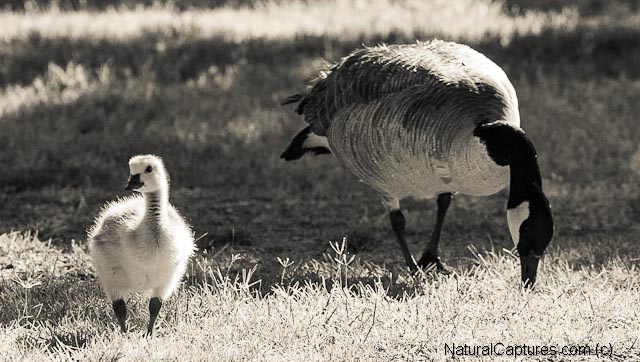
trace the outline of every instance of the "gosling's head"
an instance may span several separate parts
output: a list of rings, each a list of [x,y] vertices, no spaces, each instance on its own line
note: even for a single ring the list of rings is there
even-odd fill
[[[163,162],[160,157],[153,155],[138,155],[131,158],[129,161],[130,174],[129,179],[125,187],[126,190],[135,190],[142,193],[146,193],[164,190],[168,189],[168,180],[166,171]]]

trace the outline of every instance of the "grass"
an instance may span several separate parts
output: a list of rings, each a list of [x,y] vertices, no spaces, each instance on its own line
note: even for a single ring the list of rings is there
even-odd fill
[[[572,5],[560,0],[528,9],[522,2],[459,1],[446,7],[437,2],[372,2],[366,7],[354,0],[329,2],[268,2],[246,7],[126,7],[101,11],[91,9],[69,12],[52,9],[0,13],[0,205],[0,358],[108,360],[126,359],[315,360],[445,360],[444,343],[590,345],[611,343],[617,360],[638,358],[638,242],[640,150],[637,145],[640,87],[639,18],[627,1]],[[362,44],[401,43],[434,37],[463,41],[487,54],[505,69],[518,91],[523,125],[537,146],[545,186],[556,216],[556,237],[541,269],[539,289],[532,293],[518,289],[518,264],[512,255],[504,209],[506,191],[490,198],[454,197],[443,235],[443,259],[456,270],[450,277],[430,273],[415,279],[408,275],[378,196],[327,156],[286,163],[277,158],[304,122],[291,111],[278,105],[280,99],[300,91],[326,62],[336,60]],[[180,290],[163,308],[158,335],[152,341],[141,338],[146,316],[144,297],[133,297],[132,334],[120,335],[85,252],[85,230],[103,203],[125,193],[121,188],[127,177],[126,160],[135,153],[157,153],[164,157],[172,179],[172,201],[195,227],[200,249]],[[416,254],[428,236],[435,218],[434,202],[405,201],[410,246]],[[346,248],[338,254],[328,243],[346,237]],[[359,15],[351,20],[334,16],[336,8]]]
[[[254,267],[237,276],[228,266],[213,266],[212,261],[200,256],[194,261],[185,285],[165,304],[155,337],[151,341],[143,337],[146,314],[144,298],[136,297],[131,302],[130,333],[122,336],[114,327],[107,302],[102,297],[93,277],[78,281],[78,275],[91,275],[91,266],[79,250],[73,254],[72,270],[57,276],[49,274],[50,262],[35,261],[23,266],[30,274],[26,276],[17,270],[14,277],[4,282],[1,300],[5,307],[0,316],[2,348],[0,356],[34,359],[54,358],[89,360],[146,360],[150,358],[168,360],[329,360],[445,360],[445,344],[484,345],[494,343],[556,346],[560,352],[563,346],[591,346],[594,356],[579,356],[579,360],[601,360],[595,354],[595,344],[613,345],[612,360],[638,359],[637,334],[640,322],[635,308],[640,301],[640,279],[635,265],[616,257],[598,266],[576,268],[566,263],[566,253],[556,253],[544,262],[540,286],[534,293],[516,288],[518,263],[509,251],[477,253],[472,266],[448,276],[425,276],[415,279],[400,271],[393,282],[381,277],[368,280],[362,276],[379,272],[380,267],[364,264],[359,258],[347,264],[350,259],[338,246],[325,260],[295,264],[296,268],[316,268],[327,274],[323,281],[314,283],[293,281],[283,261],[281,282],[269,290],[262,289]],[[3,247],[19,252],[46,249],[42,242],[31,236],[14,233],[3,236]]]
[[[185,34],[204,36],[220,35],[238,41],[256,38],[271,39],[289,39],[299,35],[317,36],[321,35],[339,36],[343,39],[360,39],[363,35],[399,33],[410,35],[417,32],[440,32],[457,38],[478,39],[487,34],[508,37],[515,32],[522,33],[538,32],[546,24],[562,25],[570,23],[576,16],[570,11],[559,13],[528,12],[523,15],[510,16],[504,13],[500,2],[463,0],[457,0],[455,6],[447,7],[447,2],[442,0],[428,2],[412,1],[403,3],[378,0],[365,2],[342,0],[305,2],[301,1],[259,2],[253,8],[243,7],[239,8],[221,7],[213,9],[196,9],[179,12],[170,7],[145,8],[113,10],[97,13],[90,11],[30,13],[6,13],[0,16],[0,20],[5,24],[0,35],[6,39],[20,38],[33,32],[44,34],[48,37],[69,36],[75,38],[105,38],[126,39],[137,35],[144,31]],[[347,21],[336,14],[358,14]],[[487,17],[492,18],[491,22],[481,21]],[[114,22],[122,25],[114,28]],[[457,21],[464,16],[465,21]]]

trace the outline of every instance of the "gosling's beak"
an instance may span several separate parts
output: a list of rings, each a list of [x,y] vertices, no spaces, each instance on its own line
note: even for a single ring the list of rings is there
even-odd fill
[[[145,184],[144,183],[140,181],[140,174],[136,174],[134,175],[130,175],[130,176],[126,185],[125,186],[125,190],[135,190],[143,186]]]
[[[540,256],[535,255],[534,253],[530,253],[529,255],[520,257],[521,263],[521,275],[523,284],[525,288],[532,289],[534,288],[536,281],[537,272]]]

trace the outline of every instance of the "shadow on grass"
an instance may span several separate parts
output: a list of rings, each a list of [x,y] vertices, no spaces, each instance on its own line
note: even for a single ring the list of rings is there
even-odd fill
[[[82,0],[31,0],[27,1],[23,0],[4,0],[3,7],[12,11],[17,11],[47,10],[53,6],[55,9],[63,11],[76,11],[80,10],[97,11],[103,11],[114,8],[121,8],[134,9],[138,7],[163,6],[170,6],[179,10],[182,10],[194,8],[209,9],[225,6],[230,7],[239,7],[252,6],[263,1],[257,0],[93,0],[89,2]]]
[[[326,36],[297,36],[291,39],[279,40],[254,39],[240,42],[230,40],[223,36],[215,36],[204,38],[189,34],[147,32],[136,38],[124,40],[68,38],[47,38],[35,33],[23,39],[14,39],[5,43],[0,52],[0,85],[5,87],[10,84],[27,84],[46,71],[48,64],[52,62],[63,67],[72,62],[91,68],[97,68],[105,64],[121,74],[137,76],[147,73],[151,74],[162,83],[182,82],[193,78],[213,65],[223,68],[230,65],[246,62],[253,63],[258,62],[268,65],[296,64],[302,59],[323,57],[331,62],[363,45],[375,45],[379,43],[411,43],[418,39],[447,38],[439,34],[417,32],[412,37],[402,33],[391,33],[387,35],[348,36],[343,39]],[[560,29],[546,28],[539,34],[515,35],[506,46],[500,38],[488,37],[478,42],[465,42],[493,59],[513,75],[524,75],[535,79],[541,73],[566,77],[591,78],[595,76],[638,78],[640,74],[640,28],[613,24],[598,27],[582,24],[572,29]]]
[[[431,271],[421,276],[412,276],[403,265],[388,265],[372,263],[356,257],[346,266],[338,262],[328,253],[323,254],[321,258],[295,262],[287,257],[275,257],[265,258],[257,262],[251,255],[236,253],[222,248],[218,253],[211,254],[199,253],[192,262],[186,277],[187,285],[195,287],[207,285],[217,289],[229,287],[248,290],[255,295],[268,296],[283,290],[297,289],[303,286],[311,286],[315,289],[330,291],[335,288],[347,288],[356,296],[365,289],[384,288],[387,296],[393,298],[401,298],[418,293],[418,286],[422,283],[435,280],[437,274]],[[353,254],[345,254],[349,260]],[[282,253],[282,255],[292,255],[294,253]]]
[[[609,14],[619,12],[636,12],[640,5],[639,1],[633,0],[588,0],[584,1],[564,0],[540,0],[536,1],[522,0],[506,0],[503,5],[507,11],[512,14],[525,14],[529,11],[537,11],[548,12],[552,11],[559,12],[566,8],[576,8],[581,16],[595,16]]]
[[[3,117],[0,126],[0,159],[3,165],[0,182],[3,187],[2,229],[41,229],[43,237],[84,239],[84,232],[102,203],[118,194],[127,177],[126,160],[136,153],[157,153],[164,157],[178,191],[173,200],[194,226],[198,236],[209,233],[201,242],[219,248],[229,243],[258,259],[282,255],[319,257],[327,249],[326,241],[353,236],[352,251],[398,263],[400,256],[378,196],[337,165],[330,156],[305,159],[295,163],[285,163],[277,158],[290,139],[304,124],[295,114],[278,106],[278,99],[301,89],[313,61],[322,56],[332,61],[364,43],[371,45],[381,42],[397,43],[414,41],[398,34],[354,40],[302,36],[291,40],[231,42],[221,37],[199,39],[177,35],[163,36],[152,33],[127,41],[31,37],[27,42],[15,40],[2,47],[0,83],[28,83],[45,71],[50,61],[63,65],[72,62],[85,65],[92,71],[106,63],[115,74],[113,82],[58,106],[42,102]],[[596,30],[583,27],[569,31],[547,30],[538,35],[516,36],[506,47],[496,39],[487,39],[472,45],[503,65],[511,77],[574,79],[601,77],[637,77],[640,73],[640,30],[614,27]],[[630,205],[635,198],[617,200],[610,197],[612,191],[603,184],[587,191],[574,189],[575,184],[596,181],[599,173],[625,180],[630,175],[620,154],[630,152],[615,136],[610,148],[602,150],[616,157],[605,168],[598,165],[602,158],[592,158],[598,138],[580,143],[591,163],[578,165],[576,173],[565,174],[566,160],[575,161],[570,153],[554,152],[554,167],[543,167],[545,180],[556,174],[568,178],[553,200],[561,238],[595,233],[624,232],[640,212]],[[488,240],[487,235],[508,241],[503,200],[497,198],[464,204],[457,197],[444,232],[454,256],[464,255],[469,240]],[[420,249],[433,224],[433,202],[419,211],[410,225],[413,251]],[[554,149],[573,130],[550,123],[538,125],[554,137],[539,137],[538,150]],[[277,275],[277,265],[266,263],[264,268]],[[210,77],[206,74],[212,66],[221,70]],[[624,195],[638,192],[630,185]],[[590,211],[584,205],[598,206]],[[425,33],[417,38],[430,39]]]
[[[72,325],[70,326],[66,325],[54,327],[47,329],[38,333],[23,334],[16,338],[15,343],[20,346],[25,350],[45,350],[54,353],[64,350],[71,349],[76,350],[85,348],[90,341],[94,340],[95,336],[95,328],[87,322]]]
[[[60,38],[45,38],[34,34],[26,40],[12,40],[0,53],[0,85],[27,84],[46,72],[50,61],[64,67],[71,62],[84,65],[95,73],[103,65],[108,65],[118,84],[84,95],[63,105],[37,104],[24,108],[17,114],[5,114],[0,125],[4,145],[0,159],[11,168],[0,176],[4,188],[15,189],[54,186],[86,186],[94,182],[101,186],[114,180],[112,170],[116,160],[122,160],[135,153],[171,151],[171,160],[207,159],[207,166],[197,173],[177,172],[177,181],[203,186],[198,180],[211,179],[213,169],[222,186],[234,181],[221,176],[238,174],[224,171],[224,167],[251,169],[249,176],[272,162],[302,124],[290,111],[277,107],[279,99],[302,88],[305,81],[297,70],[313,59],[324,57],[332,61],[364,44],[413,42],[413,38],[398,34],[345,41],[333,38],[306,36],[280,41],[253,40],[239,43],[216,37],[201,39],[176,34],[166,37],[156,33],[147,33],[139,38],[124,41]],[[489,38],[472,45],[503,66],[513,78],[523,77],[530,81],[540,78],[567,77],[574,79],[599,77],[640,77],[640,30],[613,26],[598,30],[582,27],[568,31],[548,29],[537,35],[516,36],[507,46],[500,45],[500,39]],[[276,118],[261,126],[269,130],[246,143],[220,132],[217,137],[210,137],[198,127],[207,122],[214,131],[224,131],[231,119],[243,127],[243,120],[253,119],[266,109],[276,110]],[[195,90],[184,83],[204,76],[213,66],[217,77],[231,77],[231,86],[224,86],[211,82]],[[175,118],[190,118],[200,122],[177,124]],[[272,170],[264,170],[260,176],[268,180]],[[418,34],[416,38],[429,39],[434,35]],[[191,133],[181,138],[176,134],[185,130]],[[217,155],[224,156],[227,162],[216,162]],[[255,159],[270,154],[269,162]],[[17,164],[10,160],[22,160]]]
[[[171,6],[179,10],[194,8],[199,9],[211,9],[224,6],[229,7],[251,7],[264,2],[260,0],[96,0],[89,2],[81,0],[64,0],[60,1],[44,0],[4,0],[4,7],[13,11],[22,11],[32,9],[47,10],[53,5],[58,9],[64,11],[75,11],[79,10],[102,11],[112,8],[125,8],[134,9],[141,6],[147,7],[154,5]],[[554,11],[558,12],[567,7],[577,7],[581,15],[599,15],[605,13],[612,8],[630,11],[637,11],[640,4],[635,0],[590,0],[586,1],[564,0],[540,0],[536,1],[522,0],[506,0],[503,5],[511,13],[524,14],[528,11],[541,11],[545,12]]]
[[[95,278],[91,277],[85,280],[73,275],[61,277],[47,276],[39,279],[41,283],[33,285],[28,285],[12,280],[4,280],[0,283],[2,290],[0,297],[3,307],[0,311],[0,325],[5,325],[17,321],[21,324],[40,323],[48,321],[58,321],[71,316],[76,317],[81,315],[90,320],[96,320],[103,317],[109,311],[102,311],[95,308],[95,304],[89,303],[75,303],[79,300],[91,301],[98,295],[103,296]]]
[[[488,259],[490,263],[503,264],[503,259],[513,259],[515,266],[512,274],[501,276],[507,279],[513,279],[513,288],[518,288],[520,267],[511,245],[505,248],[497,245],[484,245],[480,243],[477,249],[475,245],[447,245],[448,257],[443,257],[443,261],[453,274],[446,275],[431,269],[417,275],[411,274],[403,262],[372,261],[368,255],[350,252],[346,244],[344,254],[335,254],[335,249],[326,251],[320,257],[299,260],[300,254],[292,249],[287,252],[254,254],[235,250],[231,247],[200,253],[195,257],[187,276],[187,284],[193,286],[222,284],[226,277],[248,287],[253,293],[264,296],[273,294],[275,289],[286,290],[292,286],[314,285],[329,291],[347,286],[355,295],[367,288],[383,288],[389,297],[399,299],[419,293],[422,286],[441,282],[443,278],[467,278],[474,273],[476,267],[485,268]],[[614,236],[601,234],[555,240],[546,252],[541,268],[548,271],[565,268],[574,272],[614,265],[623,264],[630,268],[640,266],[640,259],[633,257],[638,254],[638,231]],[[541,278],[552,278],[553,272],[545,272],[550,274]],[[381,250],[373,250],[371,254],[379,254]]]

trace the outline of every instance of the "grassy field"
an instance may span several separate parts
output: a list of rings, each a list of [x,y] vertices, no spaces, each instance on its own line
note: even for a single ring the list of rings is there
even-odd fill
[[[87,8],[63,1],[53,8],[31,1],[26,12],[0,12],[0,257],[0,359],[164,360],[447,360],[445,344],[485,345],[490,343],[569,346],[611,345],[613,360],[640,359],[640,279],[639,208],[640,131],[636,125],[640,107],[640,16],[633,1],[541,1],[535,8],[522,1],[334,1],[328,2],[257,2],[246,8],[241,1],[209,9],[198,2],[148,7]],[[414,278],[408,274],[378,196],[326,155],[286,164],[277,158],[304,122],[289,109],[278,106],[279,100],[302,89],[320,68],[364,44],[407,43],[436,37],[464,42],[484,52],[504,68],[518,91],[523,125],[537,146],[545,186],[556,216],[556,237],[541,267],[538,288],[533,293],[518,289],[519,265],[513,254],[505,217],[506,190],[490,198],[455,197],[443,233],[443,258],[456,272],[447,276],[430,273]],[[129,335],[118,334],[110,308],[99,288],[86,252],[85,231],[103,203],[124,194],[128,157],[138,153],[155,153],[164,157],[172,182],[172,201],[193,224],[200,249],[181,288],[161,311],[157,334],[151,341],[141,336],[147,314],[145,297],[133,296]],[[416,254],[429,235],[435,218],[434,201],[405,201],[410,246]],[[337,17],[339,12],[358,16]]]

